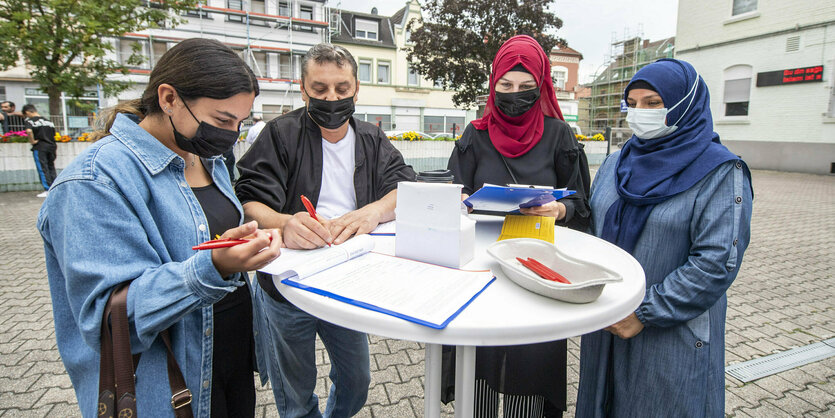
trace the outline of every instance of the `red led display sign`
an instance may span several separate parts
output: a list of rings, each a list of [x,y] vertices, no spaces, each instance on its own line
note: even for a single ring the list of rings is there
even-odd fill
[[[815,82],[821,82],[823,73],[823,65],[799,68],[757,73],[757,87]]]

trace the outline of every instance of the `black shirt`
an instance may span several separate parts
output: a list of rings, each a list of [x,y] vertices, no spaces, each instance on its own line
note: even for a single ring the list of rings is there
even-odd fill
[[[32,129],[34,139],[38,141],[32,148],[33,150],[54,152],[56,150],[55,135],[55,128],[52,122],[40,116],[33,116],[35,117],[25,119],[25,129]]]
[[[468,125],[453,151],[448,163],[448,168],[455,177],[455,183],[463,185],[462,193],[471,195],[486,183],[502,185],[516,183],[546,186],[557,188],[566,187],[570,190],[576,190],[575,194],[560,200],[566,207],[566,217],[557,224],[583,231],[589,226],[590,209],[588,199],[590,182],[588,164],[583,148],[577,141],[569,126],[559,119],[545,117],[542,139],[526,153],[515,158],[503,157],[491,142],[488,131],[475,129],[472,124]]]
[[[303,107],[269,121],[255,142],[237,164],[240,175],[235,186],[237,196],[242,203],[256,201],[266,205],[279,213],[292,214],[305,210],[299,196],[303,194],[316,206],[322,183],[323,158],[321,130],[309,117]],[[356,135],[355,152],[354,187],[358,208],[377,201],[396,188],[399,181],[415,181],[415,171],[407,164],[378,126],[351,118],[350,123]],[[270,277],[259,273],[258,278],[263,289],[276,300],[283,300],[274,286]]]

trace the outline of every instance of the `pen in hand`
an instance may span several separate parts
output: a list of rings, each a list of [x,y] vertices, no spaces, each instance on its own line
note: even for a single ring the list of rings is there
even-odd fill
[[[200,244],[192,247],[192,250],[206,250],[220,248],[226,248],[234,246],[245,243],[250,241],[250,239],[244,238],[235,239],[231,238],[218,238],[213,240],[207,241]],[[272,241],[272,235],[268,238]]]
[[[300,195],[301,200],[311,218],[321,223],[316,214],[315,208],[307,197],[303,195]],[[331,246],[331,243],[327,242],[328,246]]]

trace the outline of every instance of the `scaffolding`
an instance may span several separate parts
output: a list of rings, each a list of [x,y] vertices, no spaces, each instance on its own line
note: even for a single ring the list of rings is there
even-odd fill
[[[675,37],[672,37],[657,41],[644,40],[642,26],[639,25],[636,33],[631,33],[626,28],[622,37],[618,37],[617,33],[613,32],[609,52],[605,57],[604,64],[600,66],[606,68],[601,72],[595,74],[591,87],[591,95],[589,99],[590,119],[589,131],[600,132],[607,127],[618,128],[627,128],[622,105],[622,96],[625,88],[631,80],[632,76],[641,68],[657,59],[673,57]]]

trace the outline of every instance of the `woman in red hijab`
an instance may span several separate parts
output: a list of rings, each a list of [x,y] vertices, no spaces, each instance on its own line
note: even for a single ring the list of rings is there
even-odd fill
[[[550,61],[541,46],[530,36],[518,35],[505,42],[494,59],[490,79],[490,92],[484,116],[468,125],[450,156],[448,167],[458,184],[463,184],[462,194],[470,195],[485,184],[529,184],[576,190],[576,195],[520,211],[526,215],[555,217],[556,224],[583,231],[587,230],[590,213],[588,200],[589,172],[585,155],[570,128],[564,121],[555,95],[550,72]],[[496,417],[498,412],[498,393],[504,394],[504,417],[558,417],[566,408],[566,342],[562,340],[532,345],[477,348],[475,410],[475,417]]]

